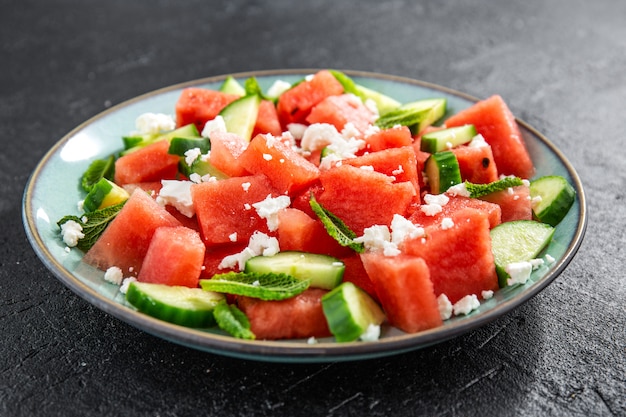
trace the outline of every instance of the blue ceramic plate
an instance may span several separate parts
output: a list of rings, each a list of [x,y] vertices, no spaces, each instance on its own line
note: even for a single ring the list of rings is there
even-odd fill
[[[574,169],[559,150],[542,135],[523,121],[519,121],[528,149],[536,166],[538,176],[549,174],[562,175],[576,188],[577,198],[569,213],[559,226],[547,251],[556,261],[535,271],[527,284],[498,291],[493,298],[483,302],[479,309],[467,316],[454,317],[441,327],[415,334],[406,334],[394,328],[383,327],[381,339],[375,342],[336,343],[329,339],[320,339],[317,344],[307,344],[306,340],[286,341],[246,341],[233,338],[217,331],[204,331],[177,326],[141,314],[128,305],[116,286],[103,281],[103,272],[81,263],[82,253],[75,249],[68,252],[60,237],[56,222],[66,214],[77,214],[77,202],[85,198],[79,186],[79,178],[93,159],[105,157],[122,149],[121,137],[133,129],[136,117],[145,112],[172,113],[182,88],[193,86],[218,89],[226,76],[219,76],[180,84],[146,94],[116,106],[83,123],[60,140],[44,157],[31,176],[23,197],[23,220],[28,237],[36,253],[53,274],[78,295],[102,310],[142,330],[175,343],[217,354],[256,360],[288,362],[316,362],[363,359],[401,353],[441,342],[482,326],[526,302],[553,281],[568,265],[580,246],[586,228],[586,202],[581,182]],[[452,114],[469,106],[477,99],[449,89],[405,78],[370,73],[346,71],[356,82],[384,93],[402,102],[434,97],[446,97]],[[315,70],[285,70],[235,74],[240,81],[254,75],[265,90],[276,80],[295,82]]]

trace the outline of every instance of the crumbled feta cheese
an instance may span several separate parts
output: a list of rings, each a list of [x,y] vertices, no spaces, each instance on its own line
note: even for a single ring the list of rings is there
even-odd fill
[[[138,280],[134,277],[126,277],[128,278],[124,278],[121,285],[119,290],[121,294],[126,294],[128,290],[129,285],[133,282],[135,282]]]
[[[511,263],[505,266],[505,270],[510,276],[507,281],[507,285],[524,284],[527,282],[530,277],[531,273],[533,269],[532,263],[527,261],[523,261],[521,262],[517,262]]]
[[[353,138],[357,138],[361,136],[361,133],[352,122],[347,122],[344,126],[341,132],[341,134],[343,138],[348,140]]]
[[[176,124],[172,116],[160,113],[144,113],[137,118],[135,122],[136,128],[140,134],[157,134],[162,132],[174,130],[176,126]]]
[[[295,139],[299,140],[303,139],[305,132],[308,128],[308,126],[304,124],[296,123],[291,123],[287,125],[287,130]]]
[[[364,133],[364,137],[367,137],[377,133],[380,132],[380,128],[378,126],[374,125],[369,125],[365,131]]]
[[[485,300],[491,299],[493,297],[494,293],[494,291],[490,290],[483,290],[481,293],[482,298]]]
[[[185,161],[187,165],[191,166],[202,154],[200,148],[196,147],[188,150],[184,153],[185,157]]]
[[[534,259],[530,260],[531,266],[532,264],[532,269],[535,270],[537,269],[545,263],[543,259],[539,258]]]
[[[415,225],[410,221],[399,214],[395,214],[392,219],[391,226],[391,242],[398,245],[408,239],[412,239],[424,236],[424,229]]]
[[[398,169],[392,171],[392,175],[396,176],[401,174],[404,173],[404,170],[402,165],[400,165],[399,164]]]
[[[467,315],[480,306],[480,302],[475,294],[470,294],[472,295],[467,295],[456,302],[453,306],[453,311],[455,315]]]
[[[363,236],[355,238],[354,242],[358,243],[362,243],[367,250],[380,250],[384,249],[385,242],[391,242],[391,234],[388,227],[385,225],[374,225],[367,228],[363,230]]]
[[[374,167],[370,165],[364,165],[359,167],[361,168],[359,169],[362,169],[368,171],[374,171]]]
[[[161,180],[162,187],[156,199],[157,203],[164,205],[170,205],[174,207],[182,214],[190,218],[195,214],[195,211],[191,194],[192,181],[170,180]]]
[[[441,212],[443,207],[437,204],[423,204],[419,207],[421,211],[428,216],[433,216]]]
[[[424,199],[425,203],[428,204],[436,204],[442,206],[442,207],[446,205],[449,201],[449,197],[444,194],[439,194],[435,195],[431,194],[425,194]]]
[[[549,254],[546,254],[545,257],[547,263],[550,264],[552,264],[557,260]]]
[[[246,261],[252,257],[261,255],[266,256],[270,256],[274,255],[280,251],[278,240],[274,237],[271,237],[264,233],[257,231],[252,234],[249,240],[248,246],[238,253],[225,257],[218,266],[219,269],[229,269],[238,266],[239,270],[244,270]]]
[[[78,241],[86,236],[82,232],[82,226],[77,222],[73,220],[68,220],[61,225],[61,232],[64,243],[69,247],[75,247],[78,243]]]
[[[71,252],[71,248],[67,246],[64,248],[64,250],[66,253],[70,253]]]
[[[365,107],[372,112],[372,114],[376,116],[377,118],[379,115],[379,110],[376,102],[370,98],[369,98],[364,101],[364,103]]]
[[[240,185],[242,185],[242,189],[246,192],[248,192],[249,188],[250,188],[251,184],[250,182],[245,182]]]
[[[542,197],[539,195],[535,195],[537,196],[531,197],[531,206],[532,208],[536,208],[542,200]]]
[[[307,344],[312,345],[316,344],[318,343],[317,339],[313,336],[312,336],[307,339]]]
[[[255,280],[252,284],[252,286],[259,287],[261,285],[260,282],[261,281]]]
[[[77,202],[77,208],[79,212],[83,212],[84,210],[84,200],[81,200]]]
[[[369,324],[367,328],[363,334],[360,337],[361,340],[366,342],[371,341],[375,341],[379,339],[381,331],[380,326],[381,325]]]
[[[262,156],[264,160],[269,161],[273,159],[273,156],[270,154],[266,154],[265,152]]]
[[[290,83],[283,80],[276,80],[269,88],[267,91],[267,96],[272,97],[279,97],[279,96],[290,88],[291,88],[291,84]]]
[[[447,230],[454,227],[454,223],[452,219],[448,217],[446,217],[442,220],[441,225],[442,230]]]
[[[201,132],[201,136],[206,138],[210,138],[211,134],[215,132],[218,133],[227,133],[227,129],[224,118],[220,114],[213,119],[206,122]]]
[[[475,148],[489,146],[482,135],[478,134],[479,135],[474,136],[468,145],[470,147],[477,147]]]
[[[301,142],[300,145],[303,150],[313,151],[320,150],[327,146],[331,143],[339,139],[342,139],[341,135],[337,130],[334,125],[325,123],[314,123],[304,128],[301,138]],[[291,131],[290,127],[287,128]]]
[[[448,320],[452,315],[453,307],[451,303],[446,295],[442,293],[437,298],[438,309],[442,320]]]
[[[464,182],[449,187],[446,193],[452,196],[455,196],[470,197],[470,194]]]
[[[121,285],[123,280],[123,273],[122,271],[119,267],[113,266],[111,267],[110,267],[105,271],[104,278],[105,281],[118,285]]]
[[[280,210],[289,207],[291,201],[289,197],[284,195],[274,198],[269,195],[263,201],[252,204],[260,218],[267,219],[268,230],[275,231],[278,227],[278,214]]]
[[[237,240],[238,235],[237,232],[233,232],[233,233],[229,235],[229,240],[232,242],[236,242]]]

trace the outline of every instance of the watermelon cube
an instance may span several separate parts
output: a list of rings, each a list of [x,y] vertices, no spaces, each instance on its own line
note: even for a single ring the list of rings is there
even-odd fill
[[[177,127],[184,126],[191,123],[195,124],[199,132],[202,131],[207,121],[213,120],[225,106],[236,100],[240,96],[233,94],[228,94],[223,92],[195,87],[191,87],[183,90],[180,95],[175,107]]]
[[[520,185],[509,189],[500,191],[481,197],[482,200],[496,204],[501,208],[501,222],[507,222],[517,220],[532,220],[532,202],[530,196],[530,190],[528,185]]]
[[[161,284],[193,287],[197,287],[205,256],[205,246],[197,232],[184,226],[178,227],[161,227],[156,230],[152,238],[140,271],[137,277],[137,281]]]
[[[237,134],[216,131],[211,133],[210,142],[211,140],[210,162],[215,168],[227,175],[232,177],[249,175],[248,171],[241,165],[238,159],[249,144]]]
[[[128,184],[137,183],[159,181],[163,179],[175,179],[178,172],[179,157],[168,153],[170,143],[166,140],[161,140],[116,159],[114,179],[115,183],[121,186]]]
[[[276,108],[273,102],[268,100],[262,100],[259,107],[257,118],[252,134],[252,138],[259,134],[270,134],[276,136],[281,135],[282,129]]]
[[[498,173],[497,166],[494,159],[491,147],[487,145],[478,147],[470,146],[461,146],[451,149],[457,159],[462,180],[471,182],[477,184],[487,184],[498,180]]]
[[[390,148],[409,146],[413,144],[413,138],[410,129],[406,126],[400,126],[387,129],[384,129],[366,136],[363,139],[366,143],[364,150],[368,152],[375,152]]]
[[[374,120],[375,115],[366,107],[358,97],[350,94],[343,94],[336,96],[329,96],[324,99],[313,107],[310,113],[306,118],[306,122],[310,124],[319,123],[325,123],[334,125],[337,130],[341,131],[347,123],[352,123],[355,128],[361,132],[365,132]]]

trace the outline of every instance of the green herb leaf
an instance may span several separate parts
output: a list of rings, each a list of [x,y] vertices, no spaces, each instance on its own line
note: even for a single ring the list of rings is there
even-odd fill
[[[293,297],[301,293],[309,287],[309,280],[300,280],[290,275],[279,273],[262,273],[229,272],[215,275],[210,279],[204,279],[200,280],[200,284],[203,290],[245,296],[267,300],[280,300]]]
[[[94,211],[81,217],[70,215],[64,217],[57,222],[59,229],[66,221],[73,220],[80,224],[82,228],[82,232],[85,236],[78,241],[77,248],[85,252],[91,248],[104,231],[109,224],[115,217],[123,207],[126,201],[124,201],[118,204]]]
[[[345,247],[349,247],[359,253],[363,253],[365,249],[363,244],[354,242],[354,240],[357,236],[343,221],[331,212],[322,207],[316,200],[312,193],[309,202],[312,209],[324,226],[328,234],[336,240],[341,245]]]
[[[523,185],[523,181],[517,177],[505,177],[493,182],[486,184],[476,184],[465,181],[465,185],[467,190],[472,198],[477,198],[496,192],[500,191],[505,190],[512,187]]]
[[[246,79],[244,83],[244,87],[246,94],[246,96],[251,95],[256,95],[260,96],[264,100],[271,100],[263,92],[260,86],[256,77],[251,77]]]
[[[213,309],[213,315],[219,328],[227,332],[236,338],[254,340],[256,337],[250,329],[250,323],[248,318],[239,308],[234,305],[229,305],[225,301],[220,303]]]
[[[113,179],[115,157],[112,154],[109,158],[94,160],[83,174],[81,180],[81,186],[85,192],[89,192],[97,182],[98,183],[103,178],[111,180]]]

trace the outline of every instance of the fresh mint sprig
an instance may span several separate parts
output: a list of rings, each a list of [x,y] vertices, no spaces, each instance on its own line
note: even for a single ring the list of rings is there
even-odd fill
[[[238,272],[227,272],[229,273],[217,274],[209,279],[204,279],[200,280],[200,285],[204,290],[236,295],[246,296],[266,300],[280,300],[293,297],[303,292],[309,287],[309,280],[301,280],[289,275],[281,273],[260,273]]]
[[[121,202],[121,203],[91,212],[80,217],[73,215],[65,216],[58,221],[57,224],[59,228],[68,221],[72,220],[78,223],[82,228],[83,238],[79,239],[76,247],[86,253],[95,243],[110,223],[117,215],[124,205],[126,201]]]
[[[505,190],[512,187],[523,185],[523,181],[517,177],[504,177],[496,181],[486,184],[476,184],[465,181],[465,186],[470,195],[471,198],[477,198],[496,192]]]
[[[363,244],[354,242],[354,240],[357,236],[341,219],[318,203],[313,194],[311,194],[309,203],[312,209],[324,226],[328,234],[332,237],[341,245],[352,249],[359,253],[363,253],[365,249]]]

